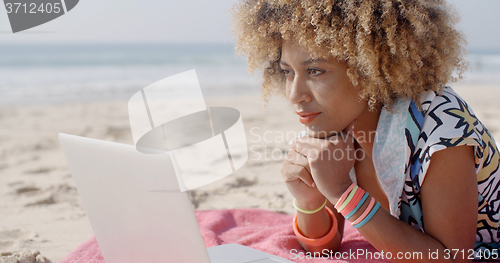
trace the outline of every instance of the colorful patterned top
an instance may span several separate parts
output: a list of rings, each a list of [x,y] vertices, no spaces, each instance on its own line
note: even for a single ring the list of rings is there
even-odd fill
[[[420,188],[424,180],[433,153],[452,146],[467,145],[474,146],[475,160],[478,188],[478,217],[476,237],[476,251],[486,249],[499,248],[499,241],[500,233],[498,228],[500,199],[500,175],[499,164],[500,156],[494,139],[481,122],[477,119],[472,110],[460,96],[455,93],[451,87],[445,87],[440,95],[432,90],[421,95],[422,112],[418,110],[415,103],[409,99],[400,99],[395,103],[392,113],[385,109],[381,111],[377,127],[373,151],[373,162],[378,178],[389,201],[391,214],[425,233],[420,197]],[[354,168],[350,174],[351,179],[356,183],[356,178]]]

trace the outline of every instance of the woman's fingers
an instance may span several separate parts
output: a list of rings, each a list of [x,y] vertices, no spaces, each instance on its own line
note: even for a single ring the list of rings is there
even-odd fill
[[[310,187],[315,187],[314,181],[312,177],[305,167],[296,164],[290,163],[286,163],[282,168],[281,172],[284,180],[286,182],[292,182],[298,180],[300,180]]]
[[[304,155],[306,158],[310,168],[310,175],[315,182],[318,190],[325,196],[329,196],[333,198],[338,198],[343,191],[345,191],[344,185],[352,183],[349,177],[349,172],[352,168],[354,164],[354,146],[349,140],[352,136],[345,134],[339,134],[324,139],[308,137],[295,138],[291,143],[290,148],[299,154]]]
[[[339,142],[338,136],[332,136],[327,139],[320,139],[309,137],[304,137],[293,139],[290,143],[290,149],[301,155],[305,157],[308,163],[312,161],[325,160],[330,160],[330,154],[334,148]]]
[[[307,157],[300,153],[299,153],[293,149],[289,148],[288,153],[285,158],[285,162],[289,162],[297,165],[302,166],[307,170],[310,175],[311,173],[311,169],[310,171],[309,163],[307,159]]]

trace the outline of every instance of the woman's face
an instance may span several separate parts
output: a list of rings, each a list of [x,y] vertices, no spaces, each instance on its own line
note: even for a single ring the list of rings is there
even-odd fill
[[[368,109],[367,101],[358,99],[358,89],[354,87],[347,75],[347,64],[336,60],[332,58],[327,60],[313,60],[307,50],[297,44],[290,42],[285,42],[282,47],[282,53],[280,64],[286,78],[286,95],[288,99],[293,105],[299,117],[299,121],[305,125],[305,129],[308,135],[317,138],[324,138],[330,135],[341,132],[348,127],[351,127],[359,116]]]

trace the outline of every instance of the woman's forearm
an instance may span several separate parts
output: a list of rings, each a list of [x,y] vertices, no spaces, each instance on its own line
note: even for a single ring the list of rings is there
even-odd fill
[[[432,262],[469,262],[473,259],[475,236],[477,225],[477,198],[478,192],[474,162],[474,154],[473,149],[470,145],[450,148],[434,153],[425,177],[425,181],[420,190],[420,195],[423,219],[426,229],[425,233],[417,230],[408,224],[394,217],[384,209],[379,209],[375,215],[363,226],[357,229],[377,250],[392,253],[392,261],[419,262],[431,261],[428,257],[432,257]],[[409,252],[410,258],[397,259],[397,253],[405,254]],[[433,256],[438,256],[439,260],[435,260]]]
[[[394,217],[388,212],[384,208],[380,208],[370,220],[363,226],[357,229],[379,252],[383,252],[384,258],[389,258],[393,262],[470,262],[469,255],[472,257],[471,248],[448,248],[435,238],[416,229],[402,221]],[[366,202],[359,210],[363,212],[369,202]],[[451,249],[459,249],[460,253],[455,254]],[[352,218],[357,218],[361,212],[357,212]],[[461,256],[463,251],[465,259]],[[439,253],[432,253],[437,251]]]
[[[302,235],[308,238],[320,238],[326,235],[331,230],[333,221],[328,214],[325,207],[319,211],[315,213],[311,214],[307,214],[297,211],[297,224],[298,228]],[[329,202],[327,205],[332,211],[336,218],[337,227],[337,232],[332,240],[324,245],[320,246],[310,246],[304,243],[299,240],[300,243],[305,250],[311,252],[320,252],[326,249],[334,251],[338,251],[342,238],[343,229],[344,225],[344,218],[336,212],[332,205]]]
[[[394,262],[469,262],[472,255],[470,248],[446,248],[443,244],[433,237],[419,231],[402,221],[394,217],[384,209],[380,208],[368,222],[358,230],[371,244],[387,258]],[[316,213],[312,214],[305,214],[297,211],[297,224],[300,231],[303,235],[309,238],[320,238],[326,235],[330,231],[332,221],[324,208]],[[338,214],[331,204],[329,204],[337,219],[338,229],[334,238],[326,244],[321,246],[310,246],[299,241],[303,248],[307,251],[312,253],[317,252],[323,253],[325,249],[335,252],[339,250],[342,239],[345,220],[340,214]],[[356,213],[352,216],[351,221],[359,217],[368,206],[368,202],[365,202]],[[456,249],[459,251],[455,256]],[[466,255],[464,259],[462,255]]]

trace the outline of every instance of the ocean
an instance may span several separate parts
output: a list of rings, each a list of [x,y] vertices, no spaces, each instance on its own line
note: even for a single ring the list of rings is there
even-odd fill
[[[139,90],[163,78],[192,69],[196,70],[204,96],[232,94],[260,93],[261,72],[251,75],[246,71],[246,57],[236,57],[233,44],[58,44],[54,45],[40,44],[38,45],[0,45],[0,106],[26,104],[75,102],[107,100],[126,100]],[[500,51],[472,50],[468,56],[471,67],[462,82],[484,84],[500,84]]]
[[[258,93],[260,89],[260,74],[250,75],[246,69],[246,58],[235,55],[234,45],[230,44],[114,44],[82,44],[44,45],[0,45],[0,106],[27,104],[79,102],[86,101],[121,100],[130,98],[133,94],[150,84],[162,79],[195,68],[204,96],[227,94]]]
[[[468,55],[468,59],[470,64],[470,69],[465,76],[464,82],[468,83],[487,84],[491,84],[500,85],[500,50],[471,50]]]

